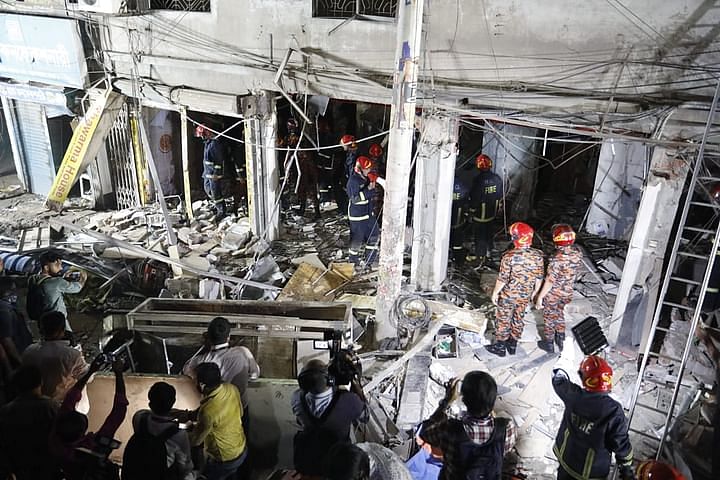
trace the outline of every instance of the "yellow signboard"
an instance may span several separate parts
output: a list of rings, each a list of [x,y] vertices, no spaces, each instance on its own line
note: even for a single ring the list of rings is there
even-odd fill
[[[89,157],[88,150],[107,103],[111,90],[109,89],[94,99],[90,107],[74,131],[71,141],[66,151],[61,164],[49,193],[45,206],[53,210],[60,211],[66,199],[78,176],[85,167],[85,160]],[[98,153],[94,152],[93,157]]]

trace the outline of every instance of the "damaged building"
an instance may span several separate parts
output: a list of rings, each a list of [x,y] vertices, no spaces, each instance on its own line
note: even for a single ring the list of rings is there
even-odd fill
[[[368,421],[351,432],[354,442],[384,446],[404,462],[418,453],[417,429],[440,405],[450,381],[476,370],[490,373],[497,384],[496,416],[512,419],[517,441],[504,460],[505,478],[557,479],[558,453],[552,450],[566,410],[551,381],[559,361],[571,362],[571,381],[584,355],[598,355],[614,369],[612,397],[622,405],[634,454],[633,468],[655,458],[673,466],[685,479],[719,479],[712,462],[720,453],[714,432],[720,340],[717,251],[720,246],[720,137],[718,130],[720,4],[712,0],[572,2],[530,2],[487,0],[383,1],[279,0],[240,2],[213,0],[9,0],[0,2],[0,259],[19,292],[18,308],[37,343],[42,335],[27,294],[47,252],[61,255],[63,269],[89,276],[81,291],[64,296],[69,323],[88,363],[100,353],[124,359],[129,408],[114,436],[121,443],[105,455],[119,465],[133,432],[132,415],[147,407],[148,389],[161,380],[177,390],[176,410],[195,410],[202,397],[182,367],[203,347],[211,320],[224,316],[231,325],[230,344],[247,347],[261,372],[247,384],[249,478],[283,478],[280,470],[293,468],[293,439],[300,428],[291,404],[303,368],[314,359],[329,363],[350,354],[367,405]],[[580,258],[571,299],[562,309],[568,340],[558,349],[543,350],[544,316],[532,300],[520,318],[518,343],[500,357],[487,349],[498,336],[497,297],[505,254],[517,239],[508,232],[518,221],[533,227],[532,247],[549,259],[553,255],[555,226],[570,225]],[[87,385],[89,430],[96,432],[111,409],[114,380],[108,368]],[[486,168],[498,177],[496,214],[471,208],[468,194]],[[353,200],[349,181],[356,173],[372,185],[372,199]],[[481,223],[490,237],[487,253],[477,246]],[[461,417],[465,406],[455,399],[448,411]],[[367,205],[362,218],[352,208]]]

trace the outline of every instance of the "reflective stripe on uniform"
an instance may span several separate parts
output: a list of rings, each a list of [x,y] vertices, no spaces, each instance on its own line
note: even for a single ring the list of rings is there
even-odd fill
[[[353,205],[366,205],[370,202],[367,200],[363,200],[365,201],[361,201],[353,203]]]
[[[357,217],[351,216],[348,217],[349,221],[362,221],[367,220],[370,218],[369,215],[365,215]]]
[[[494,220],[494,216],[493,218],[488,218],[472,217],[472,220],[477,223],[488,223],[493,221]]]
[[[718,288],[708,288],[707,287],[706,292],[711,293],[716,293],[720,292],[720,289]]]
[[[379,247],[376,245],[366,245],[366,250],[377,250]]]

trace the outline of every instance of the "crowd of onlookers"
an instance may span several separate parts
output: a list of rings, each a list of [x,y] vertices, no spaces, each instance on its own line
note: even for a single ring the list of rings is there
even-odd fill
[[[27,312],[37,318],[41,340],[35,344],[17,304],[17,289],[10,277],[0,277],[0,458],[0,479],[179,479],[258,479],[253,451],[248,440],[253,427],[248,400],[247,383],[260,375],[260,369],[249,349],[230,344],[231,323],[220,316],[209,322],[203,347],[185,364],[182,372],[193,380],[200,397],[199,406],[192,410],[176,410],[176,388],[165,381],[154,383],[147,392],[148,408],[136,411],[131,420],[133,433],[124,446],[121,466],[108,458],[120,443],[114,438],[127,416],[129,404],[123,375],[128,366],[124,357],[101,353],[88,364],[72,336],[62,294],[79,290],[85,278],[62,274],[60,255],[48,253],[41,258],[42,271],[29,280]],[[383,479],[450,480],[503,479],[504,456],[513,449],[518,431],[512,420],[493,415],[498,385],[488,372],[474,371],[449,382],[438,409],[415,429],[409,458],[402,458],[381,444],[357,441],[371,413],[363,389],[361,364],[351,351],[335,351],[329,363],[314,359],[306,363],[297,377],[298,387],[287,406],[295,415],[298,430],[293,439],[292,470],[277,470],[269,477],[274,480],[316,479],[320,480]],[[632,449],[622,405],[610,397],[614,371],[601,356],[587,356],[578,367],[562,355],[549,380],[566,407],[553,449],[558,461],[557,479],[605,478],[610,474],[613,454],[622,480],[635,478]],[[112,404],[102,423],[90,429],[87,386],[102,369],[114,372],[115,386]],[[682,479],[668,464],[645,463],[640,470],[640,479]],[[581,386],[572,382],[569,372],[578,371]]]

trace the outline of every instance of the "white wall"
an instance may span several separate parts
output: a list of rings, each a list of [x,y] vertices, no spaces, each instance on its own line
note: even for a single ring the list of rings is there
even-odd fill
[[[559,0],[541,3],[516,0],[426,0],[424,68],[420,96],[431,95],[436,102],[456,103],[458,98],[468,98],[471,104],[510,107],[512,99],[521,95],[525,102],[541,104],[545,95],[561,96],[576,110],[584,107],[600,108],[606,101],[593,102],[581,94],[584,89],[614,90],[616,100],[637,101],[639,94],[684,87],[667,81],[704,78],[702,74],[648,64],[655,60],[679,63],[688,51],[681,48],[681,42],[702,40],[708,29],[679,29],[691,17],[698,23],[710,24],[720,22],[720,10],[697,11],[703,0],[680,0],[669,2],[624,1],[627,10],[602,2],[584,2],[581,7],[575,0]],[[130,39],[139,55],[138,75],[171,87],[186,86],[207,91],[244,94],[249,90],[274,89],[272,78],[287,48],[307,51],[309,60],[308,91],[339,98],[391,103],[390,83],[395,45],[395,24],[391,21],[350,21],[339,27],[343,20],[312,18],[312,0],[251,0],[241,3],[216,0],[210,13],[157,11],[142,16],[110,18],[107,48],[119,77],[131,77]],[[292,91],[305,91],[306,66],[300,54],[294,55],[286,85]],[[696,64],[708,64],[712,59],[704,55],[692,60]],[[524,90],[538,90],[529,98]],[[153,95],[152,89],[145,89],[144,94]]]

